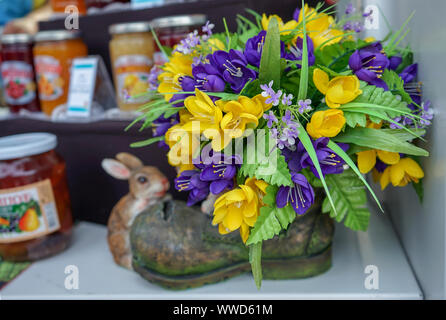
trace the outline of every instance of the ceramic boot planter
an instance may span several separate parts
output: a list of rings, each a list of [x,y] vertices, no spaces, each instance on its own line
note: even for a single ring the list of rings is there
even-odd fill
[[[198,208],[188,207],[184,202],[173,200],[155,204],[137,217],[131,230],[131,244],[133,255],[133,269],[147,280],[167,288],[178,290],[196,287],[221,281],[252,270],[248,261],[248,250],[236,232],[226,235],[220,235],[216,227],[211,226],[211,218],[201,213]],[[315,276],[328,270],[331,265],[331,247],[334,229],[333,220],[327,215],[321,213],[320,198],[306,214],[298,217],[290,226],[287,231],[272,239],[264,242],[262,256],[263,275],[265,279],[294,279]]]

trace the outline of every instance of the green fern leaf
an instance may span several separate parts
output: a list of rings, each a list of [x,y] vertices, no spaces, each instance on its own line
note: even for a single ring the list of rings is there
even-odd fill
[[[326,175],[326,180],[330,190],[337,213],[336,214],[326,198],[323,203],[322,210],[325,213],[330,213],[330,216],[338,222],[344,221],[345,226],[356,231],[366,231],[369,223],[370,213],[367,207],[367,200],[365,187],[361,181],[352,170],[348,169],[341,174]]]

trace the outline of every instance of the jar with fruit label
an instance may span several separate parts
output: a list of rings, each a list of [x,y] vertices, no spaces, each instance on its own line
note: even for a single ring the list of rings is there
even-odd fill
[[[5,102],[13,113],[18,113],[21,109],[25,109],[29,111],[40,111],[39,103],[36,92],[35,77],[33,64],[32,37],[27,34],[6,34],[1,37],[2,46],[1,55],[2,62],[0,69],[1,71]]]
[[[190,15],[183,15],[166,17],[154,19],[151,23],[152,26],[155,31],[161,45],[171,48],[178,44],[182,39],[186,38],[188,34],[196,30],[200,33],[202,32],[201,26],[206,23],[206,15],[200,14],[194,14]],[[155,45],[156,49],[154,55],[154,63],[157,65],[162,65],[168,60],[166,58],[156,44]]]
[[[53,12],[58,15],[65,15],[67,10],[69,13],[73,13],[73,10],[75,7],[79,14],[86,14],[86,9],[85,0],[50,0],[51,7]]]
[[[87,47],[80,37],[80,32],[76,31],[58,30],[53,31],[43,31],[36,34],[35,39],[36,44],[33,48],[38,91],[42,111],[50,116],[55,108],[67,102],[70,76],[71,61],[75,58],[88,56]]]
[[[145,22],[117,24],[110,26],[109,32],[112,36],[110,43],[110,51],[114,80],[118,103],[121,110],[129,111],[138,109],[143,104],[150,100],[148,96],[143,94],[148,93],[149,87],[149,75],[153,62],[154,43],[150,28],[150,24]]]
[[[63,250],[69,245],[72,231],[72,220],[69,195],[66,177],[66,167],[65,162],[54,150],[57,144],[56,136],[46,133],[28,133],[0,138],[0,259],[12,261],[33,261],[57,253]]]

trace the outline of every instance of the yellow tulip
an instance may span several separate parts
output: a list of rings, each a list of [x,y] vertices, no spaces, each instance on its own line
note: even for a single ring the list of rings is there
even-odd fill
[[[239,229],[243,242],[246,242],[249,236],[250,227],[253,227],[259,215],[259,210],[262,205],[261,198],[264,194],[262,190],[266,189],[265,182],[252,178],[246,180],[245,184],[241,185],[237,188],[227,192],[219,197],[214,204],[214,217],[212,223],[214,225],[219,225],[219,230],[220,234],[226,234]]]
[[[384,190],[391,181],[393,186],[398,186],[402,187],[407,185],[408,183],[413,182],[418,183],[420,179],[424,177],[424,173],[423,171],[416,161],[408,157],[402,158],[399,162],[386,168],[382,174],[380,179],[381,189]]]
[[[400,160],[400,156],[399,153],[380,150],[368,150],[357,153],[358,167],[361,173],[366,174],[375,167],[376,161],[376,157],[386,164],[391,165],[397,164]]]
[[[309,135],[315,139],[323,137],[333,137],[337,135],[341,130],[344,126],[346,121],[342,110],[336,109],[327,109],[329,110],[319,111],[315,112],[312,117],[306,128]]]
[[[318,90],[325,95],[325,101],[328,107],[333,108],[339,108],[343,104],[353,101],[356,97],[362,93],[362,90],[359,89],[360,85],[359,79],[355,75],[349,76],[338,76],[330,80],[327,73],[320,69],[316,68],[313,74],[313,81]]]
[[[291,33],[291,31],[297,28],[298,26],[298,22],[294,20],[291,20],[286,23],[284,23],[282,19],[279,16],[275,15],[265,16],[267,15],[263,13],[261,23],[264,30],[268,30],[269,23],[272,18],[276,18],[278,23],[280,33],[283,35],[287,35]]]
[[[306,29],[309,37],[313,40],[314,46],[316,48],[319,46],[324,46],[336,43],[340,41],[344,32],[338,29],[331,28],[335,23],[333,17],[324,13],[318,13],[314,8],[310,8],[306,3],[305,5]],[[301,10],[299,16],[298,22],[301,23],[303,18],[303,10]]]
[[[181,77],[188,76],[192,76],[192,69],[193,57],[176,52],[171,56],[169,63],[168,61],[163,67],[163,71],[158,77],[160,84],[158,88],[158,92],[164,95],[166,101],[170,101],[173,96],[173,92],[177,92],[182,91],[180,81]]]

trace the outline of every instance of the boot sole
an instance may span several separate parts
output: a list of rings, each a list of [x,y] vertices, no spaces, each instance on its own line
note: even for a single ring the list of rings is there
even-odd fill
[[[312,256],[281,259],[262,259],[262,270],[264,279],[279,280],[306,278],[318,275],[327,271],[331,266],[331,260],[332,254],[331,245],[318,254]],[[194,288],[226,280],[251,270],[250,262],[243,262],[227,267],[201,274],[176,276],[166,276],[150,269],[133,264],[134,270],[147,280],[163,287],[174,290],[184,290],[190,288]]]

